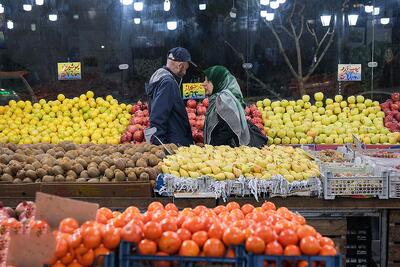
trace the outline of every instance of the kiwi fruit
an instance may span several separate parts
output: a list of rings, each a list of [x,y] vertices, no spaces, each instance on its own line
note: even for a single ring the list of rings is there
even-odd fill
[[[56,175],[55,177],[55,181],[58,182],[65,182],[65,177],[64,176],[59,174],[60,175]]]
[[[68,182],[76,182],[76,177],[68,175],[65,177],[65,181]]]
[[[133,148],[130,148],[126,150],[125,153],[126,154],[130,155],[134,155],[136,152],[137,151]]]
[[[137,177],[134,171],[132,171],[128,173],[127,177],[128,181],[137,181]]]
[[[33,183],[33,180],[32,179],[27,177],[28,178],[23,179],[22,182],[25,183]]]
[[[129,158],[126,162],[126,168],[132,168],[136,167],[135,162],[134,160],[130,159]]]
[[[20,170],[16,173],[15,177],[21,179],[21,180],[25,178],[26,178],[25,171],[24,170]]]
[[[135,166],[134,171],[137,177],[139,177],[141,173],[145,172],[145,168],[143,167],[136,167]]]
[[[78,183],[82,183],[83,182],[84,183],[88,180],[85,178],[79,178],[75,181]]]
[[[98,166],[98,168],[101,174],[105,174],[104,173],[107,168],[109,168],[109,164],[104,161],[102,161]]]
[[[36,171],[31,170],[27,170],[29,171],[25,171],[27,172],[25,173],[27,177],[32,179],[35,180],[38,178],[37,175]]]
[[[22,183],[22,180],[19,178],[17,178],[12,181],[12,182],[16,184],[18,183]]]
[[[66,174],[68,175],[66,176],[74,177],[76,179],[77,178],[77,174],[72,170],[69,170]]]
[[[38,161],[36,161],[32,163],[33,168],[36,170],[39,170],[37,169],[41,168],[42,164]]]
[[[42,182],[54,182],[55,178],[54,176],[46,175],[42,178]]]
[[[36,169],[30,164],[26,164],[24,168],[23,168],[25,171],[32,170],[34,171]]]
[[[97,178],[92,178],[87,181],[89,183],[98,183],[99,181],[99,179]]]
[[[125,159],[121,158],[117,158],[119,159],[115,160],[115,167],[120,170],[124,170],[125,168]]]
[[[62,175],[64,172],[63,168],[61,166],[57,165],[55,165],[55,166],[51,168],[49,172],[50,174],[55,176],[58,175]]]
[[[100,178],[99,182],[103,183],[107,183],[111,181],[106,177],[101,177],[103,178]]]
[[[125,177],[125,173],[120,170],[115,170],[114,174],[116,182],[117,181],[125,181],[126,175]]]
[[[145,172],[144,172],[140,174],[139,179],[141,181],[149,181],[149,174]]]
[[[105,170],[104,175],[109,179],[115,178],[114,177],[114,171],[108,168],[108,169]]]
[[[157,158],[162,159],[164,159],[166,156],[167,155],[163,152],[165,151],[159,150],[154,154]]]
[[[11,182],[13,181],[13,177],[9,174],[5,173],[1,176],[0,180],[4,182]]]
[[[80,178],[89,178],[88,172],[85,170],[80,173]]]
[[[145,171],[149,176],[149,179],[152,180],[156,180],[158,174],[157,173],[153,168],[146,168]]]
[[[80,174],[84,169],[82,165],[78,163],[77,163],[72,166],[72,170],[77,174]]]
[[[13,159],[19,162],[25,162],[26,160],[26,156],[22,154],[18,153],[16,153],[15,155],[14,153]]]
[[[64,156],[64,151],[59,151],[55,153],[54,157],[57,158],[57,159],[65,157]]]
[[[60,165],[64,171],[67,171],[72,169],[72,165],[73,163],[71,160],[67,158],[63,158],[60,163]]]
[[[136,166],[139,167],[146,167],[148,166],[146,160],[143,158],[141,158],[136,161]]]
[[[154,155],[150,155],[148,158],[149,165],[152,167],[157,165],[160,161],[160,159]]]
[[[88,166],[88,164],[86,160],[82,158],[77,158],[76,161],[76,163],[80,164],[85,170]]]
[[[93,178],[98,177],[100,176],[100,172],[97,168],[93,167],[89,167],[87,171],[87,172],[89,176],[89,177]]]
[[[47,171],[45,169],[41,168],[40,168],[36,170],[36,173],[37,177],[42,178],[47,174]]]

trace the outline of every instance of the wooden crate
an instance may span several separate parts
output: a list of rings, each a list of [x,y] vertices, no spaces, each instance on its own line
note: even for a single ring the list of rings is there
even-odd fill
[[[400,266],[400,210],[391,210],[389,214],[388,241],[389,241],[388,246],[388,266]]]
[[[126,183],[42,183],[40,189],[41,192],[60,196],[65,197],[77,198],[86,197],[105,197],[103,198],[112,197],[152,197],[152,188],[150,182],[128,182]]]
[[[38,183],[20,184],[0,183],[0,199],[3,198],[18,198],[22,199],[27,198],[34,198],[36,194],[36,192],[40,191],[40,184]]]

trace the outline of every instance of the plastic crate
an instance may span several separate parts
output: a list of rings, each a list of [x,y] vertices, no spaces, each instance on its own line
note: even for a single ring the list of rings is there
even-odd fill
[[[198,266],[195,264],[202,264],[202,266],[224,266],[245,267],[247,259],[243,245],[235,248],[235,258],[228,258],[222,257],[218,258],[208,257],[194,257],[172,256],[166,256],[144,255],[134,254],[131,252],[135,252],[136,248],[134,244],[122,242],[120,246],[119,259],[119,267],[147,267],[154,266],[157,261],[170,262],[174,266],[187,267],[191,267]]]
[[[264,262],[267,261],[275,264],[274,267],[281,267],[285,266],[285,263],[288,262],[307,261],[309,266],[314,266],[313,263],[320,262],[324,263],[325,267],[342,267],[342,259],[340,255],[336,256],[282,256],[260,255],[252,255],[252,254],[248,256],[248,265],[246,266],[253,267],[264,266]]]
[[[372,196],[377,197],[381,199],[388,199],[389,195],[389,175],[387,172],[383,172],[381,175],[367,176],[336,177],[335,177],[332,172],[325,173],[327,174],[322,174],[324,193],[324,199],[335,199],[336,196]]]
[[[389,189],[389,198],[400,198],[400,172],[396,171],[391,171],[389,174],[389,182],[390,180]]]
[[[339,173],[347,173],[362,175],[372,174],[374,170],[371,166],[365,164],[345,163],[321,163],[320,166],[320,171],[325,174],[329,172],[334,173],[332,174]]]

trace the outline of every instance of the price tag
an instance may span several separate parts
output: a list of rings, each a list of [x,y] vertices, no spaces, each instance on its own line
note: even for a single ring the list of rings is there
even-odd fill
[[[57,63],[58,71],[58,80],[80,80],[81,78],[81,62],[60,62],[62,63]]]
[[[182,91],[183,99],[204,99],[206,95],[205,89],[202,84],[203,83],[184,83],[183,86]]]
[[[338,81],[361,81],[361,64],[338,64]]]
[[[373,68],[374,68],[378,66],[378,63],[376,62],[368,62],[368,67]]]

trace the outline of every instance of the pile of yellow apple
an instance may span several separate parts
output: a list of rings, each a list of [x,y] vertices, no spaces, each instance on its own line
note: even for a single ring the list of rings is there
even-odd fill
[[[280,146],[272,145],[261,149],[243,146],[234,148],[227,146],[216,146],[206,145],[203,147],[196,146],[184,147],[180,147],[174,155],[167,156],[160,164],[163,174],[171,174],[177,177],[192,178],[198,178],[202,176],[210,176],[217,180],[234,179],[243,176],[247,178],[270,179],[276,175],[281,175],[286,178],[289,182],[296,180],[305,180],[310,178],[319,176],[319,169],[316,163],[307,156],[303,149],[289,146]]]
[[[39,143],[58,143],[64,141],[71,141],[78,144],[94,143],[97,144],[119,144],[121,134],[125,129],[131,117],[129,113],[132,105],[120,104],[112,96],[108,96],[104,99],[99,97],[95,98],[92,90],[88,92],[72,99],[65,98],[62,94],[58,95],[57,100],[53,101],[47,101],[42,99],[37,103],[32,103],[29,101],[17,101],[11,100],[7,106],[0,106],[0,143],[30,144]]]
[[[351,96],[344,100],[342,95],[337,95],[332,99],[327,97],[324,101],[324,96],[322,92],[314,93],[315,104],[310,103],[310,95],[305,95],[300,99],[296,101],[290,101],[286,100],[278,101],[273,101],[266,99],[257,102],[256,105],[261,112],[266,134],[270,139],[270,143],[279,144],[336,144],[353,143],[353,134],[362,142],[366,144],[396,144],[400,139],[399,133],[391,133],[384,125],[384,119],[385,115],[380,106],[378,101],[374,101],[367,99],[360,95],[356,96]]]

